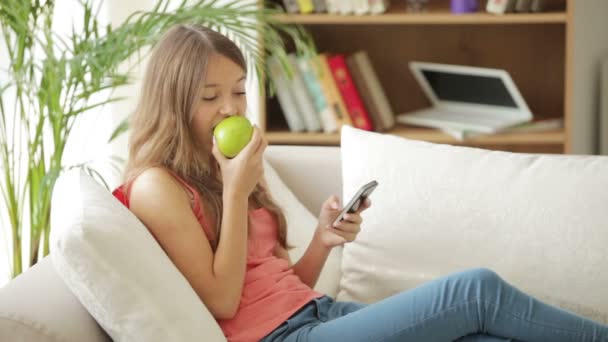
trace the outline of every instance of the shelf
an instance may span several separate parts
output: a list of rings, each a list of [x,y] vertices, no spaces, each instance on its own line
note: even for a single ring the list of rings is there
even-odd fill
[[[464,141],[459,141],[444,133],[438,130],[401,125],[397,125],[394,129],[386,133],[417,140],[422,140],[437,143],[442,143],[462,145],[559,145],[565,143],[565,134],[563,129],[543,132],[523,133],[508,133],[492,135],[468,139]],[[268,131],[265,135],[270,144],[281,145],[281,144],[290,145],[294,144],[301,145],[331,145],[338,146],[340,142],[340,138],[339,134],[310,133],[294,133],[287,131]]]
[[[275,18],[280,21],[285,23],[300,24],[342,24],[352,25],[362,24],[366,25],[373,24],[442,24],[536,24],[545,24],[549,23],[560,24],[565,24],[567,21],[567,15],[565,11],[553,11],[538,13],[513,13],[501,15],[490,14],[484,11],[469,14],[453,15],[445,4],[431,5],[426,13],[413,13],[407,12],[404,5],[405,1],[399,3],[393,4],[389,10],[385,13],[377,15],[358,15],[320,14],[292,14],[276,15]]]
[[[395,113],[409,112],[429,105],[425,95],[407,67],[409,61],[418,60],[450,64],[471,65],[508,70],[533,113],[553,113],[564,120],[565,128],[542,132],[511,132],[482,136],[461,141],[438,130],[412,126],[400,125],[385,133],[416,140],[518,152],[551,153],[566,153],[571,150],[571,113],[568,104],[572,102],[569,84],[571,80],[571,43],[573,17],[572,12],[574,0],[545,0],[546,10],[540,13],[513,13],[498,15],[485,12],[485,2],[480,2],[480,10],[475,13],[462,15],[450,13],[450,0],[433,0],[428,2],[427,11],[422,13],[407,12],[405,0],[393,1],[388,11],[378,15],[346,15],[319,13],[305,14],[283,14],[273,17],[284,23],[304,25],[319,51],[349,55],[356,51],[364,50],[368,52],[379,80]],[[308,133],[289,132],[277,100],[264,102],[266,136],[270,144],[340,146],[340,134]]]

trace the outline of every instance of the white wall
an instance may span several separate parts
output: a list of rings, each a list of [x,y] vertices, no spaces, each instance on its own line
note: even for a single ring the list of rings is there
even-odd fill
[[[608,155],[608,55],[603,60],[601,70],[600,101],[600,115],[599,146],[599,154]]]
[[[589,0],[581,1],[577,0],[569,3],[574,5],[573,64],[572,105],[571,105],[573,120],[572,134],[573,140],[572,149],[573,153],[587,154],[598,153],[599,141],[599,89],[601,61],[608,57],[608,0]]]
[[[9,261],[12,251],[7,243],[11,239],[9,221],[6,213],[6,204],[2,196],[0,199],[0,287],[8,281],[9,277]],[[6,61],[8,61],[7,53],[5,49],[4,36],[0,27],[0,70],[2,70],[6,68]],[[0,186],[4,187],[4,180],[0,178]],[[1,79],[6,76],[0,71],[0,80]],[[0,171],[2,171],[5,165],[1,166]],[[1,83],[0,86],[4,84],[5,83]]]
[[[128,85],[116,90],[116,95],[120,97],[125,97],[125,100],[112,104],[112,122],[115,127],[121,123],[134,109],[139,91],[142,72],[144,68],[145,60],[140,64],[135,65],[134,61],[129,61],[122,66],[123,70],[127,70],[128,68],[132,67],[133,84]],[[152,9],[155,1],[151,0],[134,0],[130,1],[112,0],[107,1],[110,23],[114,26],[121,24],[129,15],[135,11]],[[128,153],[127,149],[128,145],[128,134],[124,134],[115,140],[111,147],[113,155],[117,156],[126,160]],[[113,186],[118,186],[121,180],[120,175],[118,175],[110,180]]]

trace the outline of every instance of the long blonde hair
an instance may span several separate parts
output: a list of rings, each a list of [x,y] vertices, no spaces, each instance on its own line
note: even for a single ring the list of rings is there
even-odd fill
[[[142,172],[148,168],[158,166],[170,169],[196,189],[203,200],[201,209],[205,212],[206,224],[214,224],[214,238],[209,237],[213,250],[216,249],[220,234],[222,206],[222,184],[216,177],[219,167],[216,160],[204,150],[196,137],[191,124],[203,86],[204,74],[211,54],[221,54],[237,64],[246,72],[246,61],[238,46],[225,36],[208,28],[198,25],[186,25],[180,24],[173,27],[166,32],[154,48],[147,66],[138,103],[130,119],[130,137],[129,156],[124,176],[124,183],[128,185]],[[286,220],[282,210],[262,187],[258,183],[250,197],[258,206],[264,207],[274,214],[278,222],[278,238],[281,245],[287,249],[286,234]]]

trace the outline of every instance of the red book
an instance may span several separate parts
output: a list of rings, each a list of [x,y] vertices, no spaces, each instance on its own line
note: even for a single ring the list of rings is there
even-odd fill
[[[341,54],[333,55],[328,58],[328,64],[347,109],[349,115],[354,126],[357,128],[369,131],[373,131],[373,125],[370,116],[366,109],[359,93],[353,81],[345,60],[345,56]]]

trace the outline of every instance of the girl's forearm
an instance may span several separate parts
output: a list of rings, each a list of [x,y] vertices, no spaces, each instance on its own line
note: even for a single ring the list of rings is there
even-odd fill
[[[220,239],[216,251],[214,255],[213,268],[214,275],[224,287],[225,298],[231,303],[230,307],[238,308],[243,285],[246,268],[247,245],[248,209],[248,201],[247,197],[241,196],[224,195],[224,201]]]
[[[295,274],[306,284],[312,288],[314,288],[323,267],[332,248],[325,247],[321,242],[316,232],[303,256],[300,259],[292,268]]]

